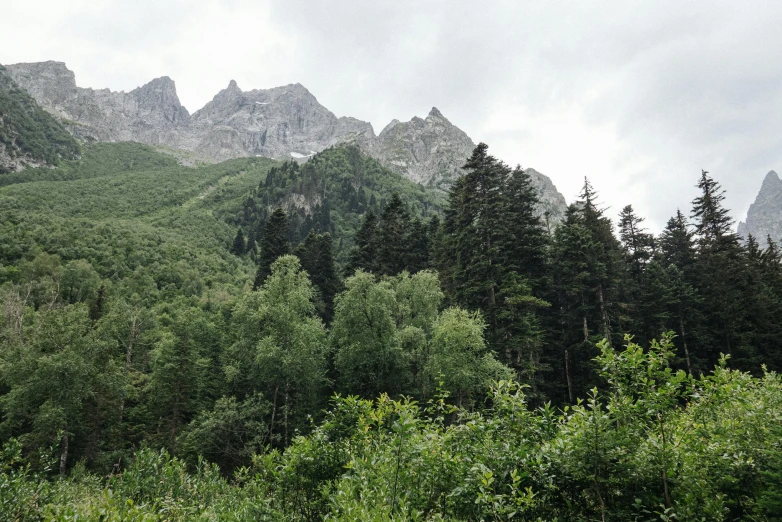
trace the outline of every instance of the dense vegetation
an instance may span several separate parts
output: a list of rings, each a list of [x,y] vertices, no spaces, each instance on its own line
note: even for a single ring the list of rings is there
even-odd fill
[[[0,154],[8,155],[11,159],[20,158],[29,162],[44,162],[50,165],[56,165],[63,159],[71,159],[78,156],[80,148],[78,144],[59,122],[45,111],[22,89],[17,86],[7,74],[4,67],[0,64]],[[5,174],[2,163],[0,165],[0,174]]]
[[[732,231],[719,187],[704,171],[699,181],[703,195],[693,202],[692,226],[680,212],[657,238],[647,232],[629,205],[619,215],[619,238],[589,183],[552,237],[535,214],[536,196],[527,175],[498,161],[480,144],[445,202],[384,169],[352,148],[331,148],[304,165],[250,158],[190,169],[143,144],[94,144],[56,170],[38,169],[7,175],[0,199],[0,519],[192,520],[774,520],[782,510],[782,384],[778,376],[782,265],[776,245],[742,244]]]

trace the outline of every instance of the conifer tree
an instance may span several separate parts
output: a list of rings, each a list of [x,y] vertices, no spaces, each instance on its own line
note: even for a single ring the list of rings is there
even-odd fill
[[[412,274],[428,268],[429,264],[429,238],[427,232],[427,227],[423,224],[419,218],[415,218],[410,225],[405,242],[409,247],[405,257],[405,269]]]
[[[334,297],[341,288],[341,284],[336,269],[332,249],[332,239],[330,233],[316,234],[311,230],[307,237],[296,249],[295,254],[300,260],[302,269],[308,273],[311,281],[317,289],[319,294],[315,304],[317,311],[326,323],[330,323],[333,316],[333,305]]]
[[[290,244],[288,240],[288,220],[286,214],[282,208],[277,208],[272,214],[264,227],[262,237],[260,243],[260,253],[258,257],[256,274],[253,287],[255,291],[262,285],[266,278],[270,273],[270,268],[273,262],[278,258],[290,252]]]
[[[629,265],[632,276],[637,281],[640,277],[646,265],[651,259],[654,253],[654,236],[646,231],[642,226],[644,219],[636,215],[631,205],[627,205],[623,209],[619,216],[619,231],[626,260]]]
[[[703,298],[703,307],[707,327],[701,333],[701,338],[705,342],[699,355],[705,362],[704,371],[717,363],[720,353],[726,353],[732,355],[732,364],[746,370],[754,357],[751,347],[742,342],[741,331],[746,318],[744,302],[748,291],[744,266],[744,255],[737,236],[732,230],[733,221],[723,203],[725,197],[720,185],[709,176],[707,171],[702,171],[697,187],[701,189],[701,195],[693,200],[692,214],[697,240],[697,255],[694,269],[696,285]]]
[[[239,228],[235,237],[231,248],[231,252],[236,255],[240,256],[244,254],[246,250],[244,234],[241,228]]]
[[[697,346],[701,337],[702,319],[698,309],[700,300],[697,292],[694,266],[696,255],[694,233],[689,230],[687,220],[678,209],[675,217],[670,218],[658,241],[659,247],[657,254],[668,275],[674,296],[672,302],[672,330],[678,333],[674,341],[683,353],[688,372],[692,374],[696,370],[703,367],[698,358],[700,351]]]
[[[503,204],[501,225],[502,261],[505,271],[517,273],[527,279],[533,290],[541,290],[547,286],[544,277],[546,273],[546,252],[548,241],[546,230],[537,211],[539,199],[530,177],[524,170],[517,166],[506,178],[502,192]]]
[[[660,247],[659,253],[665,266],[673,265],[682,271],[689,271],[695,259],[694,234],[689,231],[687,221],[684,215],[677,208],[677,213],[675,217],[670,218],[658,241]]]
[[[370,272],[376,271],[377,267],[377,245],[376,241],[377,223],[377,217],[371,209],[365,215],[355,238],[355,245],[350,253],[348,262],[345,271],[346,276],[350,276],[358,269]]]
[[[406,268],[405,263],[409,247],[407,242],[410,224],[410,218],[398,193],[394,192],[390,200],[384,209],[379,221],[377,229],[377,270],[379,274],[388,275],[396,275]]]
[[[555,232],[552,256],[553,297],[559,316],[560,337],[556,367],[563,371],[567,385],[567,397],[572,400],[594,384],[596,376],[590,362],[597,353],[596,343],[604,338],[618,344],[621,340],[621,313],[625,306],[620,301],[620,290],[624,283],[625,267],[620,244],[614,235],[611,223],[597,203],[597,194],[586,178],[579,201],[569,207],[564,221]]]

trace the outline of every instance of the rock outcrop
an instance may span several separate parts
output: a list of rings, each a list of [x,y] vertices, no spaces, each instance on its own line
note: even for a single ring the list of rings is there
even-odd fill
[[[63,127],[59,121],[41,108],[29,94],[15,83],[4,66],[0,65],[0,174],[17,171],[32,167],[54,166],[62,159],[72,159],[79,155],[79,145]]]
[[[739,222],[737,233],[746,240],[750,234],[755,237],[758,242],[762,247],[766,246],[768,237],[778,243],[782,241],[782,182],[776,172],[772,170],[766,175],[759,192],[754,202],[749,208],[745,222]]]
[[[436,108],[433,108],[425,119],[414,117],[408,122],[391,121],[370,145],[367,151],[388,167],[412,180],[427,186],[445,189],[452,184],[454,180],[462,174],[461,168],[465,161],[471,154],[475,145],[468,135],[454,125]]]
[[[226,89],[222,90],[205,106],[191,117],[191,140],[183,145],[187,148],[194,148],[219,159],[252,155],[283,159],[302,159],[354,136],[363,136],[370,140],[376,138],[370,124],[353,118],[338,118],[319,103],[315,97],[302,85],[295,84],[264,90],[251,90],[244,93],[232,79]]]
[[[202,158],[217,161],[237,157],[256,156],[304,161],[310,156],[331,146],[343,143],[355,144],[389,168],[428,187],[446,190],[462,172],[461,168],[476,146],[468,135],[449,121],[436,107],[424,118],[415,117],[408,122],[391,121],[377,137],[370,123],[347,117],[338,118],[326,108],[302,85],[295,84],[263,90],[242,91],[234,80],[201,109],[191,115],[180,103],[173,80],[167,77],[158,78],[128,93],[77,87],[73,73],[62,62],[23,63],[8,66],[9,75],[44,108],[58,117],[72,134],[84,140],[111,141],[134,141],[188,151]],[[549,178],[531,169],[530,173],[542,199],[541,214],[547,213],[551,221],[559,222],[567,206]]]
[[[7,66],[8,73],[14,81],[28,92],[45,109],[61,119],[70,132],[77,137],[87,141],[137,141],[153,145],[177,146],[181,135],[187,128],[190,117],[187,110],[180,104],[173,80],[167,77],[158,78],[128,93],[108,90],[76,87],[75,76],[62,62],[50,62],[22,63]]]

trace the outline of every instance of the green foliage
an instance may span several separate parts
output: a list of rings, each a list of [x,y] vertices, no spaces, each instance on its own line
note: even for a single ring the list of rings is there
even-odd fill
[[[247,237],[259,243],[262,239],[264,226],[275,208],[282,208],[289,217],[289,240],[295,245],[304,239],[312,229],[317,233],[329,232],[334,239],[336,261],[339,267],[346,264],[363,216],[369,212],[379,215],[394,193],[398,193],[405,211],[415,217],[423,217],[439,211],[445,202],[441,192],[427,189],[382,166],[376,161],[351,145],[328,149],[314,156],[302,166],[292,161],[273,168],[266,179],[250,192],[241,211],[234,216],[235,224],[249,232]],[[354,268],[369,268],[357,264]]]
[[[782,311],[782,256],[773,242],[763,251],[754,239],[742,246],[725,226],[719,187],[703,174],[703,197],[695,200],[695,234],[680,213],[670,221],[652,253],[650,238],[629,206],[623,211],[619,242],[589,183],[551,239],[534,213],[535,194],[521,168],[511,169],[479,147],[453,192],[442,226],[436,214],[436,197],[394,177],[351,148],[330,149],[304,165],[251,158],[196,168],[181,167],[170,157],[135,143],[86,146],[81,159],[3,177],[0,189],[0,411],[0,518],[59,520],[773,520],[779,510],[782,382],[770,369],[781,368],[779,315]],[[336,271],[349,252],[351,263],[344,289]],[[254,291],[250,286],[259,266],[266,270]],[[639,344],[622,333],[637,329]]]

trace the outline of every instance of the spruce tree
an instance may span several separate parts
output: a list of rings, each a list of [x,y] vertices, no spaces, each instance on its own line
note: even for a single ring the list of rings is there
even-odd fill
[[[405,242],[409,248],[405,256],[404,262],[406,270],[411,273],[416,273],[429,267],[429,238],[427,232],[427,227],[423,224],[419,218],[415,218],[410,225]]]
[[[330,233],[316,234],[311,230],[307,237],[296,249],[295,254],[300,260],[302,269],[308,273],[311,281],[317,289],[319,294],[315,304],[319,314],[327,324],[331,321],[333,314],[333,304],[334,298],[341,288],[341,283],[336,270],[332,247],[332,239]]]
[[[733,223],[728,210],[723,205],[724,193],[719,184],[710,177],[707,171],[702,171],[698,186],[703,194],[693,200],[692,216],[694,220],[697,243],[697,255],[694,268],[697,289],[703,297],[703,308],[707,326],[701,334],[706,342],[699,356],[707,362],[702,370],[707,370],[717,363],[720,353],[731,354],[734,367],[748,369],[754,356],[752,348],[742,341],[741,332],[746,320],[745,300],[748,292],[744,257],[744,253],[737,236],[732,230]]]
[[[560,334],[557,348],[554,352],[557,356],[556,367],[562,370],[567,384],[567,398],[573,400],[595,384],[597,377],[590,361],[597,355],[596,343],[604,338],[616,344],[622,342],[625,304],[621,300],[621,289],[625,283],[625,267],[620,244],[614,235],[611,222],[597,204],[597,194],[586,179],[578,202],[569,207],[564,222],[556,229],[552,251],[553,300],[559,316],[558,323]]]
[[[396,275],[406,268],[406,256],[409,251],[408,236],[410,225],[410,218],[398,193],[394,192],[390,200],[384,209],[381,215],[377,229],[377,269],[379,274],[386,275]]]
[[[246,250],[244,234],[241,228],[239,228],[232,244],[231,251],[234,255],[240,256],[244,254]]]
[[[654,236],[646,231],[642,225],[644,218],[637,216],[634,211],[631,205],[627,205],[623,209],[619,216],[619,230],[626,261],[629,265],[632,276],[637,281],[640,277],[646,265],[651,259],[654,253]]]
[[[355,237],[355,245],[349,255],[349,259],[345,269],[346,276],[350,276],[358,269],[370,272],[376,271],[377,267],[377,245],[376,241],[377,223],[377,218],[374,212],[370,209],[365,215]]]
[[[281,208],[277,208],[272,214],[264,227],[262,237],[260,243],[260,254],[258,255],[257,268],[253,289],[257,291],[270,273],[271,264],[278,258],[290,252],[290,244],[288,240],[288,220],[285,211]]]
[[[533,290],[541,290],[548,286],[544,280],[546,272],[546,251],[548,244],[547,232],[537,210],[539,199],[530,176],[518,166],[506,178],[502,192],[503,202],[501,225],[501,233],[502,263],[506,271],[516,273],[527,279]]]

